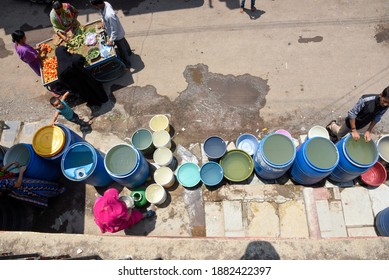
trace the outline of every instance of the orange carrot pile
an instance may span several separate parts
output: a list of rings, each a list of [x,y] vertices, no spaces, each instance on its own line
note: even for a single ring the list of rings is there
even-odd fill
[[[53,57],[47,58],[43,60],[42,65],[42,71],[44,82],[47,83],[57,79],[57,59],[54,55]]]

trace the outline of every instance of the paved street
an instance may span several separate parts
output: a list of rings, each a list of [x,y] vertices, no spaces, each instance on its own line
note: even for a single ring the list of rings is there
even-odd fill
[[[389,2],[384,0],[364,1],[330,0],[304,1],[257,1],[257,13],[239,13],[239,1],[140,1],[110,1],[117,10],[128,40],[135,52],[134,63],[136,69],[116,81],[103,85],[111,99],[99,111],[89,134],[84,135],[85,139],[103,153],[116,144],[126,142],[136,129],[147,126],[153,114],[168,114],[174,131],[175,155],[180,164],[189,157],[200,165],[206,162],[202,145],[204,138],[214,134],[222,135],[232,148],[239,133],[248,132],[260,136],[262,129],[272,132],[278,129],[286,129],[298,140],[314,125],[326,125],[330,120],[343,118],[362,93],[378,93],[388,85],[389,17]],[[113,234],[101,235],[93,220],[92,208],[95,200],[105,189],[79,183],[68,184],[66,193],[52,201],[52,206],[35,220],[34,233],[16,233],[24,241],[19,243],[13,233],[1,232],[0,251],[25,252],[25,247],[49,255],[65,253],[75,256],[77,249],[82,247],[84,255],[98,254],[104,258],[123,258],[128,255],[138,259],[161,257],[165,259],[185,259],[240,258],[251,241],[268,242],[281,259],[388,259],[388,240],[377,236],[374,227],[374,216],[389,205],[389,190],[386,183],[375,189],[363,186],[339,187],[329,183],[315,188],[294,185],[288,178],[281,182],[263,182],[254,174],[247,181],[237,184],[227,183],[216,190],[201,186],[188,190],[177,183],[168,190],[168,201],[158,207],[156,219],[141,222],[133,228]],[[6,4],[0,13],[0,72],[2,79],[0,86],[0,118],[10,127],[1,134],[1,145],[8,147],[21,142],[30,143],[36,129],[49,123],[54,110],[48,102],[50,97],[35,74],[16,56],[10,35],[15,29],[24,28],[32,45],[52,36],[47,7],[20,1],[5,0]],[[100,18],[96,11],[84,4],[79,4],[81,24]],[[376,128],[376,134],[389,133],[389,122],[386,115]],[[84,115],[90,114],[90,108],[78,103],[73,110]],[[98,243],[112,242],[112,249],[95,248]],[[115,184],[122,194],[128,194],[130,190]],[[151,244],[156,248],[151,252],[140,249]],[[63,122],[80,135],[79,127]],[[130,238],[135,246],[123,249]],[[56,250],[49,244],[64,241]],[[48,238],[52,243],[44,245]]]

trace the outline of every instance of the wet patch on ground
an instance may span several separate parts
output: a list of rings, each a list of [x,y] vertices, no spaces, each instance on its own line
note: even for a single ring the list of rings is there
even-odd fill
[[[389,45],[389,24],[378,24],[375,29],[376,33],[374,37],[375,37],[377,43],[383,43],[387,45]]]
[[[94,123],[93,129],[106,132],[112,132],[123,138],[130,137],[135,130],[142,127],[148,127],[148,122],[154,114],[169,114],[171,123],[175,132],[174,141],[184,146],[194,143],[202,142],[211,135],[218,135],[227,140],[235,140],[242,132],[255,133],[258,128],[263,127],[263,120],[260,116],[260,109],[264,107],[266,102],[266,96],[270,89],[266,80],[246,74],[239,76],[217,74],[209,72],[207,66],[202,64],[187,66],[184,72],[184,76],[189,86],[172,102],[168,97],[158,95],[154,86],[138,87],[124,87],[114,92],[117,105],[121,105],[125,109],[121,113],[115,109],[101,116],[99,120]]]
[[[323,37],[321,36],[316,36],[311,38],[307,37],[308,38],[304,38],[301,36],[299,36],[298,42],[301,43],[319,42],[323,41]]]

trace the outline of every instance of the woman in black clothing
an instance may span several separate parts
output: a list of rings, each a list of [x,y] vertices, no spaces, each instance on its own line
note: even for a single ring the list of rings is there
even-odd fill
[[[59,46],[55,52],[57,59],[58,66],[57,73],[59,81],[67,88],[71,91],[78,94],[86,101],[88,106],[99,106],[103,103],[107,102],[108,98],[101,83],[97,81],[85,70],[84,66],[85,62],[85,58],[78,54],[70,54],[65,46]]]

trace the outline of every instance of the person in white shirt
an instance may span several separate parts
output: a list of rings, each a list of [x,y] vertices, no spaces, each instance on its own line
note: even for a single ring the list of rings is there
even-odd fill
[[[123,62],[127,68],[131,67],[130,57],[133,53],[128,42],[125,37],[125,32],[117,16],[110,3],[102,0],[90,0],[91,5],[99,9],[102,17],[103,24],[108,36],[107,41],[107,45],[112,46],[116,46],[118,51],[119,57]]]

